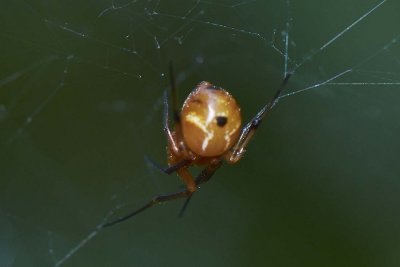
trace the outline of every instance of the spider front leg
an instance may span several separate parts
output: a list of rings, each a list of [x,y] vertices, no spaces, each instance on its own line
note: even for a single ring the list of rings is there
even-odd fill
[[[168,156],[169,166],[165,168],[159,165],[159,164],[147,157],[145,157],[146,161],[161,171],[167,174],[170,174],[174,172],[183,167],[191,166],[191,160],[187,158],[187,152],[185,147],[183,144],[183,138],[181,133],[180,116],[178,108],[178,102],[172,63],[170,63],[170,81],[171,93],[172,107],[174,122],[174,130],[171,130],[170,126],[169,113],[169,103],[168,94],[165,90],[163,97],[164,108],[163,112],[164,116],[163,123],[163,129],[166,135],[167,139],[168,146],[167,150]],[[178,160],[178,156],[183,159]]]
[[[170,61],[170,69],[169,67],[170,75],[170,79],[172,110],[173,117],[174,123],[174,131],[171,131],[169,124],[169,107],[168,94],[166,90],[164,93],[164,97],[163,101],[164,103],[164,131],[166,134],[169,146],[176,154],[181,153],[183,149],[182,146],[182,137],[180,119],[180,115],[178,105],[178,100],[173,69],[172,63]]]
[[[166,135],[169,148],[173,150],[175,153],[179,153],[181,149],[180,150],[180,145],[179,141],[181,140],[177,140],[176,135],[171,130],[169,126],[169,110],[168,99],[167,90],[166,92],[165,90],[163,99],[164,99],[164,125],[163,129]]]
[[[258,127],[261,123],[263,119],[271,110],[278,102],[282,92],[284,88],[288,82],[291,76],[291,73],[288,73],[284,79],[281,85],[270,102],[263,107],[256,115],[243,129],[238,141],[234,147],[225,155],[225,160],[230,163],[235,163],[240,160],[243,156],[246,150],[247,145],[254,135]]]
[[[145,155],[145,160],[153,166],[158,169],[163,173],[170,174],[174,172],[183,167],[191,165],[191,159],[185,159],[179,160],[171,155],[176,155],[183,154],[184,152],[181,144],[182,140],[181,141],[181,136],[176,134],[176,132],[171,131],[169,124],[169,112],[168,99],[167,92],[164,92],[164,119],[163,123],[164,125],[163,129],[167,137],[168,149],[167,154],[168,152],[169,166],[167,167],[163,167],[159,164],[150,158]],[[178,112],[174,108],[174,113]]]

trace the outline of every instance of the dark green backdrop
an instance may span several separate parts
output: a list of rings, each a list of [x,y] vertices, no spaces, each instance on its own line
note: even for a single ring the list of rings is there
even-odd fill
[[[400,266],[400,140],[400,36],[400,1],[393,0],[286,1],[282,0],[216,1],[158,0],[94,1],[2,0],[0,8],[0,266],[139,266],[283,266]],[[144,159],[146,154],[165,165],[165,139],[162,132],[162,94],[168,87],[168,61],[173,61],[181,101],[199,81],[206,80],[228,89],[239,101],[246,121],[260,109],[272,95],[283,79],[285,67],[285,40],[288,35],[287,69],[295,70],[286,92],[299,92],[283,98],[260,128],[245,157],[237,165],[225,166],[195,195],[183,219],[176,218],[182,202],[169,203],[150,210],[126,223],[98,232],[94,229],[106,219],[115,218],[137,208],[155,194],[175,191],[181,184],[175,175],[167,176],[148,165]]]

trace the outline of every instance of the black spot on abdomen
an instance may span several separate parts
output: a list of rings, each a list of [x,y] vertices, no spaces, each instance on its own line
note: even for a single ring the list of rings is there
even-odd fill
[[[217,125],[220,127],[222,127],[226,125],[228,118],[224,116],[217,116],[216,119]]]

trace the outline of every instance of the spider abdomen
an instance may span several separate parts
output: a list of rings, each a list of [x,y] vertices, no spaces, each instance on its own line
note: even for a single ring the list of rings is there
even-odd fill
[[[183,137],[185,143],[192,152],[200,156],[207,157],[214,157],[222,155],[232,147],[237,141],[239,137],[241,124],[241,115],[240,108],[233,96],[223,89],[212,85],[211,83],[203,81],[189,94],[183,105],[181,113],[181,121]]]

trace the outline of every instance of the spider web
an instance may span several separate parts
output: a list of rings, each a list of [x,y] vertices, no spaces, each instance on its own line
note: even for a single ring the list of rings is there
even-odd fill
[[[393,0],[321,1],[258,0],[240,1],[176,1],[154,0],[73,2],[69,1],[17,1],[0,3],[0,18],[2,47],[0,81],[0,202],[0,266],[182,266],[194,261],[198,266],[264,266],[268,263],[272,266],[398,266],[400,237],[398,205],[400,192],[398,158],[400,75],[400,3]],[[228,89],[240,101],[245,120],[249,120],[269,99],[289,72],[292,76],[279,103],[252,141],[245,159],[235,166],[225,166],[195,196],[184,219],[176,220],[181,201],[148,211],[129,222],[104,230],[97,229],[103,223],[138,208],[155,194],[174,192],[179,186],[178,178],[161,174],[143,160],[148,156],[165,164],[165,141],[162,131],[162,94],[169,86],[168,67],[170,60],[174,65],[181,101],[199,81],[206,80]]]

